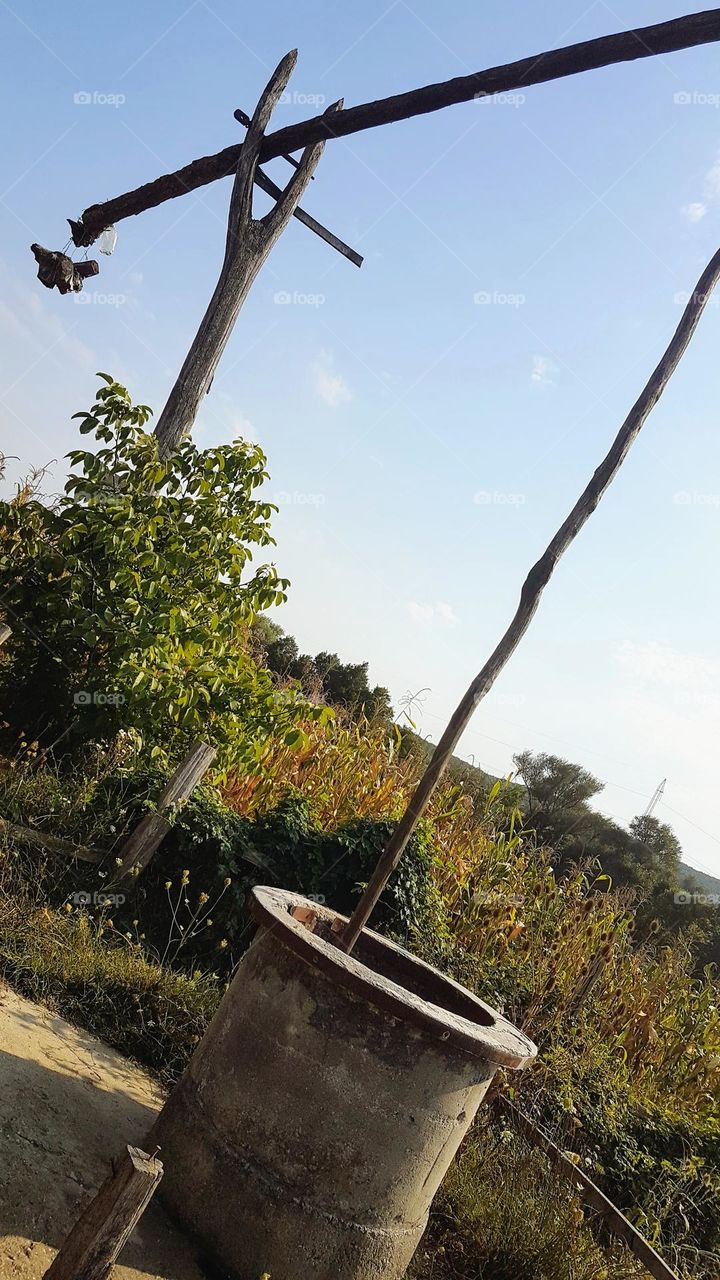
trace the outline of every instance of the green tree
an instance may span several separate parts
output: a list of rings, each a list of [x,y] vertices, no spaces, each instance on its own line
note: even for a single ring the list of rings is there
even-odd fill
[[[120,728],[134,730],[153,757],[165,758],[169,750],[198,735],[214,741],[225,764],[256,765],[268,736],[280,733],[295,741],[299,716],[321,716],[295,693],[277,690],[268,671],[257,668],[246,650],[246,629],[256,613],[284,600],[287,583],[270,564],[250,570],[253,548],[273,545],[269,521],[276,508],[254,496],[267,477],[265,457],[259,447],[241,440],[202,452],[187,438],[171,458],[159,460],[156,438],[143,429],[151,410],[132,403],[126,389],[102,373],[104,383],[90,412],[79,414],[81,434],[94,434],[99,446],[95,451],[75,450],[68,455],[73,468],[61,496],[49,505],[24,489],[13,501],[0,503],[0,595],[12,621],[13,637],[0,676],[7,730],[31,735],[45,745],[110,739]]]
[[[644,816],[633,819],[628,830],[592,808],[589,801],[603,789],[603,783],[581,766],[550,754],[524,751],[513,758],[527,791],[526,825],[534,829],[540,842],[553,848],[560,868],[589,859],[595,859],[614,882],[635,886],[648,894],[656,894],[677,883],[681,848],[670,827],[651,817]]]

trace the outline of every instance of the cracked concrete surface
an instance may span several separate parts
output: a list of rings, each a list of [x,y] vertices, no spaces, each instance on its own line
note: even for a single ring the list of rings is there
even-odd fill
[[[162,1092],[149,1076],[104,1044],[0,984],[0,1280],[40,1280],[85,1204],[108,1174],[110,1158],[128,1142],[141,1146],[163,1100]],[[156,1200],[151,1203],[113,1273],[113,1280],[205,1280],[192,1245],[171,1225]]]

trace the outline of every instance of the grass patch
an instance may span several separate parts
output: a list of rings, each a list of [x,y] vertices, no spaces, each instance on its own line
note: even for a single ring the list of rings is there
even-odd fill
[[[646,1280],[646,1271],[626,1249],[618,1245],[601,1246],[575,1196],[549,1167],[546,1159],[509,1128],[498,1128],[494,1122],[479,1123],[460,1157],[453,1163],[434,1205],[429,1227],[411,1272],[412,1280],[641,1280]]]
[[[22,870],[21,858],[11,851],[0,851],[0,976],[22,994],[45,1005],[84,1028],[155,1073],[166,1087],[178,1078],[211,1019],[222,991],[215,975],[186,974],[163,967],[146,957],[138,943],[116,933],[107,920],[94,921],[84,910],[57,910],[44,901],[41,884],[32,889]]]

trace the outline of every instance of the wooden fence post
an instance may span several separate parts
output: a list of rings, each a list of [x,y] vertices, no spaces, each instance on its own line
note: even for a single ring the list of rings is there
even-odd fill
[[[163,1174],[162,1162],[135,1147],[127,1146],[124,1152],[113,1164],[112,1171],[70,1233],[44,1276],[44,1280],[108,1280],[119,1253],[127,1242],[156,1189]]]
[[[146,814],[125,843],[120,853],[121,865],[114,880],[117,884],[138,875],[148,865],[162,841],[173,825],[164,815],[169,811],[182,807],[209,768],[216,755],[216,748],[199,741],[193,746],[163,790],[157,802],[155,810]]]

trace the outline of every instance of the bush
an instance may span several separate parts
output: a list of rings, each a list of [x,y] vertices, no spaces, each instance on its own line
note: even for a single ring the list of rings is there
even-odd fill
[[[243,441],[202,451],[186,438],[168,459],[159,459],[157,439],[143,429],[151,410],[132,404],[126,389],[102,373],[105,382],[91,411],[80,415],[82,433],[93,432],[100,447],[94,451],[74,450],[69,456],[73,468],[62,495],[50,505],[22,486],[13,501],[0,502],[0,596],[13,617],[19,618],[0,664],[0,683],[8,742],[66,752],[91,741],[111,742],[120,729],[131,731],[152,756],[164,761],[196,737],[207,738],[220,749],[218,764],[256,768],[266,742],[272,735],[294,742],[302,738],[296,720],[327,717],[328,711],[310,706],[292,690],[278,691],[269,672],[258,668],[247,653],[246,631],[255,613],[284,600],[287,584],[270,564],[249,572],[254,547],[272,546],[269,521],[276,507],[254,497],[267,475],[261,448]]]

